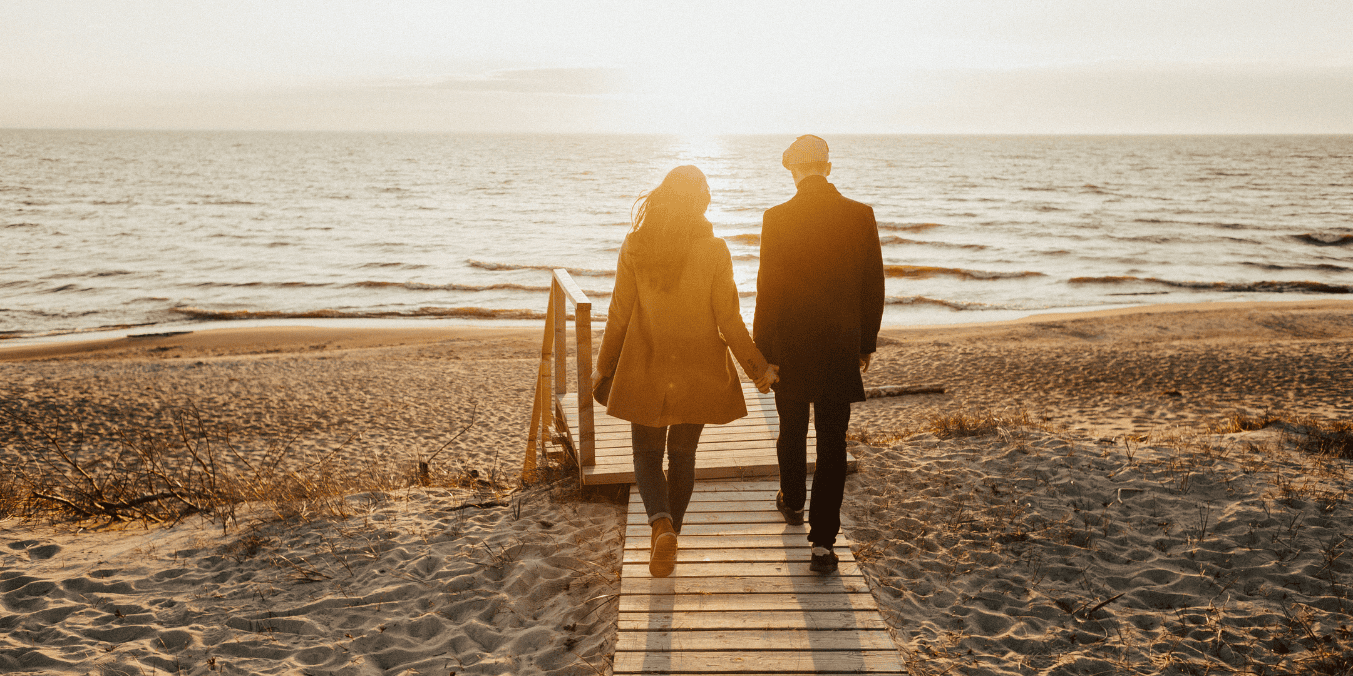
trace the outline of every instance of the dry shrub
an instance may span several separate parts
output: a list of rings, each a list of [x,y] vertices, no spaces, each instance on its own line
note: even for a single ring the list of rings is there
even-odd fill
[[[172,410],[175,434],[167,436],[119,431],[114,450],[97,459],[80,458],[40,423],[0,409],[12,422],[32,428],[40,442],[22,449],[31,461],[25,466],[0,468],[0,517],[71,519],[79,521],[138,521],[171,524],[191,514],[206,514],[224,528],[236,523],[237,507],[248,502],[264,509],[263,515],[278,518],[346,518],[351,515],[347,496],[359,493],[377,495],[416,486],[467,487],[490,491],[502,488],[492,473],[482,477],[476,469],[434,467],[422,475],[414,463],[381,457],[355,468],[334,461],[347,442],[308,462],[291,457],[293,439],[271,445],[262,453],[245,453],[232,444],[228,430],[209,429],[192,405]]]
[[[848,432],[846,438],[869,446],[882,447],[889,447],[903,440],[915,432],[908,429],[893,429],[877,430],[865,428],[861,430]]]
[[[1284,413],[1266,412],[1260,416],[1237,412],[1207,427],[1212,434],[1224,434],[1256,430],[1273,427],[1283,430],[1286,438],[1297,449],[1312,455],[1333,457],[1353,460],[1353,423],[1346,421],[1327,421]]]
[[[1021,410],[999,416],[990,412],[978,413],[961,412],[945,415],[935,415],[930,417],[927,431],[942,439],[988,436],[999,433],[1003,429],[1023,428],[1051,431],[1048,426],[1033,419],[1026,411]]]
[[[870,446],[885,447],[898,443],[915,434],[929,433],[941,439],[989,436],[997,434],[1001,431],[1021,428],[1055,432],[1053,427],[1037,420],[1023,409],[998,415],[991,412],[977,412],[961,411],[945,414],[931,414],[924,424],[914,427],[875,429],[866,428],[849,432],[847,438]]]

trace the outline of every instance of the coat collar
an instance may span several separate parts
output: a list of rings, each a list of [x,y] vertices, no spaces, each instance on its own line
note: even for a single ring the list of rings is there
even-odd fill
[[[828,182],[825,176],[814,175],[804,178],[797,186],[797,190],[796,195],[839,194],[834,185]]]

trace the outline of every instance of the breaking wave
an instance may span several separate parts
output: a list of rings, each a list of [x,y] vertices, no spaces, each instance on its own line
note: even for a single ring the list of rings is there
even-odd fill
[[[1292,236],[1295,238],[1302,241],[1320,246],[1344,246],[1353,244],[1353,234],[1323,233],[1305,233]]]
[[[988,248],[988,246],[979,244],[962,244],[923,240],[917,240],[905,238],[894,235],[884,235],[880,237],[880,244],[885,245],[902,244],[931,246],[945,248],[954,248],[978,250]]]
[[[397,282],[363,281],[349,284],[350,287],[365,288],[401,288],[418,291],[453,291],[474,292],[506,290],[547,293],[551,290],[549,285],[527,285],[511,283],[503,283],[484,285],[474,285],[450,283],[446,284],[431,284],[415,282]],[[606,297],[613,293],[609,290],[583,290],[590,297]]]
[[[525,309],[497,309],[474,307],[426,307],[405,311],[347,311],[328,309],[296,312],[257,310],[211,310],[193,307],[174,307],[171,311],[194,319],[207,320],[287,319],[333,318],[354,319],[397,318],[454,318],[544,320],[546,313]]]
[[[944,227],[940,224],[934,223],[906,224],[884,223],[877,223],[877,229],[882,230],[913,232],[919,232],[935,228]]]
[[[1067,281],[1072,284],[1100,284],[1145,283],[1162,285],[1177,288],[1224,292],[1306,293],[1344,294],[1353,293],[1353,285],[1340,285],[1309,281],[1210,282],[1178,281],[1130,276],[1108,276],[1104,277],[1077,277]]]
[[[1045,273],[1030,271],[1008,272],[996,272],[925,266],[895,265],[884,265],[884,274],[889,277],[912,279],[926,279],[940,275],[952,276],[964,279],[982,280],[1010,279],[1041,276]]]
[[[945,307],[957,311],[985,309],[992,309],[989,305],[981,303],[952,301],[927,297],[919,296],[887,296],[884,302],[888,305],[933,305]]]
[[[540,270],[551,271],[562,266],[513,264],[485,262],[467,258],[467,264],[472,267],[493,271]],[[600,270],[580,268],[565,268],[572,276],[604,276],[613,277],[617,273],[613,270]]]

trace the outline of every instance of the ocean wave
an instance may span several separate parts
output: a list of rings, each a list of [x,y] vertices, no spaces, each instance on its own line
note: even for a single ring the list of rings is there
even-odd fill
[[[339,318],[348,319],[399,318],[451,318],[544,320],[546,313],[524,309],[498,309],[475,307],[426,307],[405,311],[348,311],[329,309],[293,312],[285,311],[251,310],[211,310],[193,307],[174,307],[171,311],[194,319],[207,320],[287,319]]]
[[[453,291],[476,292],[504,290],[547,293],[551,290],[549,285],[527,285],[511,283],[503,283],[484,285],[477,285],[450,283],[446,284],[431,284],[416,282],[399,282],[363,281],[349,284],[348,287],[367,288],[401,288],[418,291]],[[583,292],[590,297],[607,297],[612,295],[612,291],[588,290]]]
[[[543,270],[550,271],[562,266],[495,263],[485,262],[467,258],[467,264],[476,268],[493,271]],[[597,276],[612,277],[616,275],[616,270],[601,270],[578,268],[565,268],[570,275],[577,276]]]
[[[370,263],[359,266],[362,268],[385,268],[418,269],[429,267],[425,264],[409,264],[397,262],[387,262],[385,263]]]
[[[934,223],[906,224],[884,223],[878,223],[876,227],[880,230],[885,230],[911,232],[919,232],[935,228],[944,227],[940,224]]]
[[[1131,222],[1158,225],[1175,225],[1200,226],[1229,229],[1243,229],[1251,226],[1241,223],[1213,222],[1184,220],[1153,217],[1131,219]]]
[[[258,203],[249,201],[239,200],[216,200],[208,199],[200,201],[191,201],[187,204],[199,205],[218,206],[234,206],[241,205],[248,206],[257,205]]]
[[[1346,272],[1353,271],[1353,268],[1331,264],[1314,264],[1292,265],[1285,265],[1273,263],[1263,263],[1247,261],[1241,264],[1250,267],[1255,267],[1268,270],[1311,270],[1327,272]]]
[[[32,227],[41,227],[38,223],[25,222],[9,223],[4,227],[9,228]]]
[[[1325,233],[1305,233],[1303,234],[1293,235],[1294,238],[1312,244],[1320,246],[1344,246],[1353,244],[1353,234]]]
[[[44,291],[47,293],[62,293],[72,291],[82,292],[93,291],[94,287],[82,287],[73,283],[69,283]]]
[[[884,265],[884,272],[887,277],[914,279],[926,279],[939,275],[945,275],[974,280],[984,280],[1011,279],[1038,276],[1044,276],[1044,273],[1031,271],[1007,272],[997,272],[926,266],[894,265]]]
[[[16,338],[37,338],[53,336],[72,335],[87,333],[143,327],[156,325],[156,322],[142,322],[140,323],[129,323],[107,324],[89,327],[72,329],[60,329],[48,331],[30,332],[14,330],[8,331],[0,331],[0,340],[4,340]]]
[[[1105,277],[1077,277],[1067,281],[1072,284],[1104,284],[1141,283],[1156,284],[1185,289],[1225,292],[1305,293],[1345,294],[1353,293],[1353,285],[1339,285],[1310,281],[1269,281],[1247,282],[1189,282],[1131,276],[1107,276]]]
[[[761,236],[759,233],[741,233],[729,235],[722,237],[726,242],[732,242],[749,246],[760,246]]]
[[[953,310],[959,311],[981,309],[991,309],[991,306],[982,303],[951,301],[926,297],[919,296],[889,296],[885,298],[885,304],[890,305],[934,305],[946,307]]]
[[[331,286],[331,283],[303,282],[263,282],[259,281],[249,282],[221,282],[207,281],[192,285],[199,288],[310,288]]]
[[[944,248],[955,248],[976,250],[990,248],[986,245],[976,244],[962,244],[923,240],[917,240],[905,238],[894,235],[884,235],[880,237],[880,244],[885,246],[898,244],[930,246]]]

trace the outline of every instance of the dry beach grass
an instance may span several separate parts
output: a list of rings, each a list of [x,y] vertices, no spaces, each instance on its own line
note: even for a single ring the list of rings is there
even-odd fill
[[[0,605],[0,671],[34,673],[607,674],[614,628],[623,509],[607,500],[582,499],[574,480],[558,476],[525,489],[517,485],[539,338],[535,330],[344,330],[290,328],[229,330],[33,348],[0,346]],[[876,598],[913,673],[1056,674],[1352,673],[1347,431],[1353,415],[1353,303],[1320,302],[1152,308],[981,326],[889,329],[866,383],[936,386],[944,392],[872,399],[855,407],[852,434],[862,470],[848,481],[845,512]],[[440,449],[425,479],[414,468]],[[82,505],[83,514],[36,492]]]

